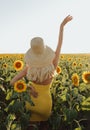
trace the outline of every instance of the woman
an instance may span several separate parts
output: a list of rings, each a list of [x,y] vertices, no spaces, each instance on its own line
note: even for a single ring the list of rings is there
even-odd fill
[[[25,76],[27,76],[27,79],[31,81],[32,82],[30,87],[31,89],[31,96],[33,103],[34,101],[35,106],[31,106],[27,101],[26,103],[26,107],[32,112],[30,120],[32,122],[40,122],[47,121],[49,116],[50,116],[52,107],[52,101],[50,93],[50,89],[51,85],[55,70],[58,64],[60,53],[61,48],[63,39],[63,33],[64,27],[68,22],[72,20],[72,16],[68,15],[62,22],[60,26],[60,29],[58,42],[57,47],[55,52],[49,47],[44,45],[44,42],[42,38],[38,37],[33,38],[31,41],[31,48],[27,51],[25,55],[25,59],[26,65],[24,69],[11,80],[11,85],[14,85],[15,82]],[[29,129],[31,130],[31,128]],[[44,128],[42,129],[44,130]]]

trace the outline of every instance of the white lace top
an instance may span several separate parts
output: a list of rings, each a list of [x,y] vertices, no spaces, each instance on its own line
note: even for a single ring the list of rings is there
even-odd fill
[[[54,65],[52,64],[50,64],[44,67],[32,67],[28,66],[27,76],[28,80],[34,81],[41,82],[47,79],[52,77],[54,74]]]

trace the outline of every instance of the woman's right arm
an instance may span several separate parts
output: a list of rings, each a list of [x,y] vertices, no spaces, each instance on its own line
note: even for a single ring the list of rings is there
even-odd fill
[[[24,66],[26,67],[21,71],[11,80],[10,84],[13,85],[14,85],[14,83],[18,80],[19,80],[24,77],[27,73],[28,66]]]

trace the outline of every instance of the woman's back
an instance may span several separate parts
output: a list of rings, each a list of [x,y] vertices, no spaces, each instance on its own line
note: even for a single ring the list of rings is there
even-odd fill
[[[44,45],[43,39],[39,37],[36,37],[32,39],[31,42],[31,47],[26,53],[24,58],[25,62],[28,67],[26,77],[27,75],[27,79],[32,81],[33,82],[40,84],[46,84],[50,83],[54,75],[55,68],[53,64],[53,60],[55,56],[55,54],[53,50],[49,47]]]

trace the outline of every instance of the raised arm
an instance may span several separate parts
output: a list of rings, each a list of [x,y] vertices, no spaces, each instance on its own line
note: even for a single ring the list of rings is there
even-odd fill
[[[26,66],[23,70],[18,73],[11,81],[10,84],[13,85],[14,85],[14,83],[18,80],[19,80],[24,77],[27,73],[28,66]]]
[[[72,20],[72,16],[68,15],[62,22],[60,26],[59,35],[57,47],[55,53],[55,57],[53,61],[54,67],[56,68],[58,64],[60,53],[63,40],[63,35],[64,27],[68,22]]]

